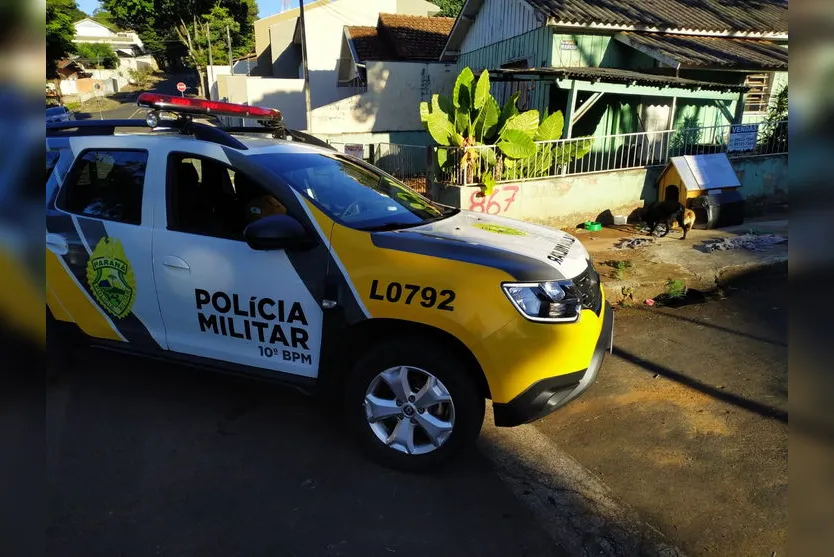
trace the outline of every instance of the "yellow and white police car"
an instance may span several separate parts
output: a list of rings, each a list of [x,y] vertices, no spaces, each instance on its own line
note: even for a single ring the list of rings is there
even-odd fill
[[[146,93],[137,102],[150,110],[147,121],[77,121],[47,126],[47,301],[53,353],[67,342],[70,327],[98,346],[292,383],[303,388],[339,396],[361,447],[383,464],[406,470],[431,470],[474,442],[483,424],[486,398],[492,401],[496,426],[514,426],[537,419],[576,398],[593,382],[612,343],[613,317],[586,249],[574,237],[562,231],[436,204],[366,162],[339,153],[311,137],[282,127],[278,110]],[[214,115],[254,117],[272,127],[226,128],[193,120]]]

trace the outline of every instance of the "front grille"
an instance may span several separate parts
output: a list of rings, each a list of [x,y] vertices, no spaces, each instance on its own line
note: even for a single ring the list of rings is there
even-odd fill
[[[587,269],[582,273],[573,279],[573,281],[579,292],[583,308],[590,309],[599,316],[600,315],[602,298],[599,275],[594,268],[589,259]]]

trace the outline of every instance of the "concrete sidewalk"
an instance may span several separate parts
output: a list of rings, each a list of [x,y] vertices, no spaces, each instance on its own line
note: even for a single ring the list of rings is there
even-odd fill
[[[582,229],[570,230],[587,248],[601,277],[608,299],[613,303],[641,303],[666,292],[668,280],[683,280],[686,287],[708,292],[717,290],[728,280],[747,272],[786,262],[788,258],[788,241],[768,246],[755,251],[741,247],[724,251],[709,251],[708,245],[715,240],[739,238],[747,234],[763,236],[773,234],[788,239],[788,220],[749,219],[743,225],[713,230],[695,229],[690,231],[686,240],[681,240],[681,230],[675,229],[663,238],[655,238],[640,230],[634,225],[609,226],[597,232],[589,232]],[[636,238],[655,240],[644,246],[633,248],[616,246],[622,241]]]

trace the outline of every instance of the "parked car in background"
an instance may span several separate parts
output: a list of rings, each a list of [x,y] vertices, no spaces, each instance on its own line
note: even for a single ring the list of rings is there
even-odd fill
[[[46,108],[46,123],[61,122],[75,120],[74,113],[64,106],[52,106]]]

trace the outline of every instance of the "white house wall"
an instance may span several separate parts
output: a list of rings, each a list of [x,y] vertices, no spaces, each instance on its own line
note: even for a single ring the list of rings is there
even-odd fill
[[[305,102],[303,85],[303,79],[285,79],[262,77],[248,77],[244,75],[218,75],[217,89],[218,99],[222,101],[236,103],[275,108],[281,111],[285,122],[291,128],[302,130],[306,129]],[[239,125],[243,123],[239,121],[232,124]]]
[[[461,53],[467,53],[501,41],[533,30],[543,26],[544,22],[534,9],[523,0],[485,0],[464,39],[461,46]]]
[[[423,100],[430,100],[432,93],[450,94],[456,75],[455,64],[395,62],[369,62],[367,66],[369,85],[366,92],[314,108],[312,115],[313,133],[330,136],[344,134],[422,131],[423,127],[419,117],[419,103]],[[224,75],[218,77],[218,98],[224,101],[276,108],[281,111],[288,126],[301,130],[307,129],[303,80]]]
[[[419,117],[419,102],[430,99],[433,93],[450,94],[456,75],[456,66],[451,64],[400,62],[367,62],[368,88],[366,92],[315,108],[313,112],[313,133],[328,134],[371,132],[415,131],[424,129]]]

